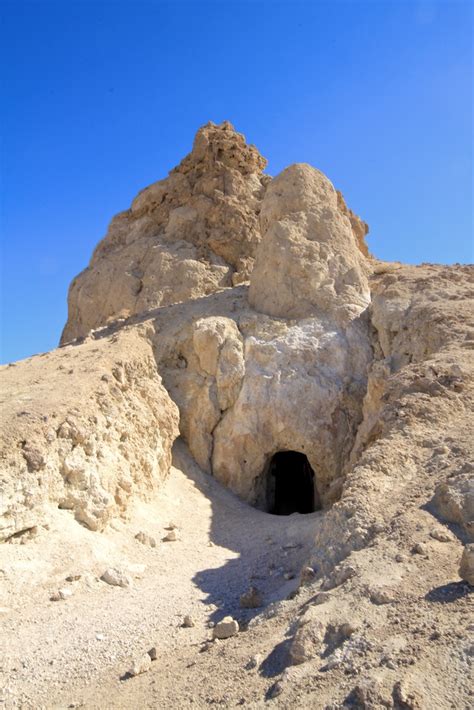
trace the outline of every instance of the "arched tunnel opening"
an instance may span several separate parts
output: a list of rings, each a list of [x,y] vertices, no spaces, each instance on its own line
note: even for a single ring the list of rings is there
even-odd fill
[[[266,511],[275,515],[289,515],[293,513],[308,514],[320,509],[321,505],[315,482],[315,474],[305,454],[292,450],[276,452],[268,464],[266,474]]]

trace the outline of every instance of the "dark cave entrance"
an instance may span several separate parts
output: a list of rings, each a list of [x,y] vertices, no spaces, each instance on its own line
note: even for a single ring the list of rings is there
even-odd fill
[[[266,475],[266,506],[267,512],[277,515],[290,515],[295,512],[303,514],[311,513],[321,508],[319,497],[316,490],[314,472],[305,454],[294,451],[281,451],[274,454],[268,465]]]

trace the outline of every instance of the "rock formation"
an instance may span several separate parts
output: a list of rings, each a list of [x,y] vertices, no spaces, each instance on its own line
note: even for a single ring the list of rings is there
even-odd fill
[[[169,178],[157,182],[140,192],[128,210],[114,217],[105,238],[97,246],[88,268],[76,277],[71,285],[69,296],[69,317],[62,336],[63,344],[119,317],[126,317],[158,307],[197,298],[248,279],[259,239],[258,215],[262,198],[270,178],[262,173],[266,162],[254,146],[247,145],[242,134],[237,133],[228,121],[218,126],[210,122],[197,132],[192,152],[170,173]]]
[[[474,502],[471,415],[474,397],[472,351],[474,342],[472,266],[408,266],[381,262],[370,256],[364,240],[369,228],[350,209],[326,176],[307,164],[293,164],[273,179],[263,172],[267,161],[227,121],[219,126],[209,123],[197,132],[192,152],[164,179],[141,191],[128,210],[115,217],[86,269],[70,284],[68,320],[58,350],[3,367],[0,537],[5,549],[47,530],[33,564],[57,570],[57,554],[50,547],[71,547],[73,559],[82,559],[81,545],[90,546],[96,581],[112,569],[128,580],[113,591],[133,595],[137,565],[122,569],[123,550],[138,546],[140,555],[176,555],[178,571],[198,555],[192,583],[219,605],[212,583],[218,546],[224,557],[221,624],[234,623],[232,634],[212,635],[240,649],[260,631],[272,645],[254,688],[281,674],[264,693],[283,707],[308,707],[317,695],[320,708],[446,708],[465,703],[468,655],[466,610],[472,577]],[[189,471],[190,479],[180,487],[175,513],[184,510],[179,535],[170,524],[167,533],[152,526],[173,497],[168,491],[173,444],[176,467]],[[48,598],[73,604],[73,592],[60,577]],[[8,604],[15,596],[19,578],[14,564],[6,563]],[[259,610],[238,602],[258,578]],[[156,571],[186,586],[168,557]],[[176,691],[172,681],[155,700],[155,706],[168,706]],[[201,523],[211,508],[209,543],[203,552]],[[231,703],[239,704],[245,690],[227,686]],[[441,613],[448,600],[458,614],[456,622]],[[217,677],[212,658],[202,655],[210,676]],[[193,608],[188,633],[200,633]],[[196,550],[188,545],[186,534],[202,541]],[[155,609],[154,586],[144,608]],[[282,647],[287,647],[286,670],[281,672]],[[81,543],[70,541],[74,525]],[[103,548],[115,557],[105,564]],[[452,676],[444,671],[457,658]],[[124,600],[133,617],[137,607]],[[134,637],[137,620],[126,631]]]
[[[70,510],[78,521],[92,530],[102,530],[113,517],[124,513],[133,497],[149,498],[168,474],[171,462],[171,447],[178,433],[178,410],[162,385],[150,347],[145,338],[136,331],[119,333],[109,339],[85,343],[79,351],[65,348],[2,368],[3,391],[8,393],[8,399],[2,403],[2,412],[6,425],[3,429],[1,457],[2,475],[2,492],[0,512],[0,541],[41,525],[49,523],[48,509],[55,507]]]

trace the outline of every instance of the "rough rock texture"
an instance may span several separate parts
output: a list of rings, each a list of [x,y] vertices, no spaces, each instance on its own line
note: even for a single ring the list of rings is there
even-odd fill
[[[345,329],[315,318],[301,323],[289,322],[257,314],[248,307],[246,286],[241,287],[190,304],[171,306],[155,315],[155,354],[164,383],[180,410],[180,429],[197,463],[247,501],[265,508],[265,468],[272,455],[279,450],[294,449],[305,453],[316,474],[316,486],[323,505],[328,505],[339,496],[345,462],[350,453],[362,413],[362,402],[366,389],[366,371],[372,355],[365,316],[354,319]]]
[[[367,387],[366,372],[372,357],[368,320],[365,314],[369,299],[368,267],[358,247],[348,219],[338,211],[336,192],[330,182],[318,171],[304,164],[291,167],[271,182],[261,206],[261,223],[264,234],[248,290],[241,290],[239,300],[221,293],[184,310],[177,307],[158,317],[157,359],[167,387],[181,411],[181,432],[197,462],[247,501],[265,507],[265,468],[273,454],[280,450],[293,449],[304,452],[317,475],[317,493],[324,506],[334,501],[339,494],[343,469],[362,416],[362,400]],[[286,222],[294,252],[281,245],[273,228]],[[249,305],[271,314],[266,316],[254,311]],[[322,278],[313,278],[318,269]],[[310,220],[312,232],[305,230]]]
[[[347,205],[341,192],[337,189],[337,202],[339,210],[347,217],[348,217],[358,246],[364,256],[369,257],[370,255],[365,239],[369,231],[369,225],[353,212]]]
[[[130,499],[149,496],[163,481],[169,472],[172,444],[177,434],[178,412],[161,383],[150,346],[139,331],[118,333],[110,338],[85,343],[79,348],[69,347],[1,368],[2,386],[2,413],[5,424],[2,429],[0,457],[2,494],[0,500],[0,541],[48,522],[48,510],[53,506],[72,511],[77,520],[92,530],[101,530],[111,518],[126,511]]]
[[[368,281],[368,265],[358,246],[349,218],[339,209],[337,193],[329,180],[319,171],[306,164],[296,164],[287,168],[274,179],[268,188],[261,207],[260,220],[263,237],[258,249],[250,284],[249,301],[256,310],[281,318],[336,317],[342,321],[350,320],[366,308],[370,300]]]
[[[474,544],[469,544],[465,546],[462,554],[459,572],[460,577],[467,582],[472,586],[474,586]]]
[[[271,178],[263,173],[266,161],[254,146],[246,144],[244,137],[226,121],[219,125],[209,123],[197,132],[192,151],[166,178],[151,185],[139,193],[128,210],[120,213],[112,220],[107,235],[98,245],[87,268],[72,281],[68,297],[69,315],[61,340],[66,343],[114,320],[131,316],[154,308],[203,296],[248,280],[253,267],[257,246],[261,239],[259,216],[262,201]],[[354,239],[363,253],[367,253],[364,239],[369,227],[347,208],[341,195],[330,186],[333,207],[338,207],[338,218],[352,227]],[[351,291],[355,277],[344,264],[337,268],[336,287]],[[319,224],[318,231],[322,234],[332,229],[331,222],[337,219],[334,214],[326,226]],[[330,185],[321,173],[307,166],[307,170],[316,173]],[[313,235],[307,251],[315,248]],[[340,282],[341,278],[348,280],[345,286]]]
[[[262,174],[266,161],[253,146],[247,145],[243,136],[227,121],[217,126],[211,122],[197,132],[192,151],[165,179],[153,184],[139,193],[128,210],[114,217],[105,238],[98,245],[87,269],[77,276],[71,284],[69,295],[69,316],[61,341],[67,342],[111,320],[143,312],[150,309],[199,297],[248,279],[259,238],[258,215],[265,188],[270,178]]]
[[[472,412],[474,407],[474,268],[466,266],[405,266],[369,260],[364,240],[367,228],[323,175],[308,165],[292,166],[270,182],[262,173],[263,159],[227,123],[200,129],[192,152],[168,178],[141,193],[128,211],[115,220],[85,273],[71,286],[69,321],[63,339],[86,335],[72,345],[1,369],[4,425],[1,478],[0,614],[2,626],[0,701],[8,707],[150,707],[265,706],[343,710],[351,708],[468,708],[472,703],[472,542],[474,529]],[[312,514],[268,515],[270,457],[286,449],[308,456],[321,509]],[[145,658],[146,671],[125,684],[131,657],[139,658],[160,638],[159,676]],[[195,623],[181,629],[184,613]],[[108,569],[112,585],[99,580]]]

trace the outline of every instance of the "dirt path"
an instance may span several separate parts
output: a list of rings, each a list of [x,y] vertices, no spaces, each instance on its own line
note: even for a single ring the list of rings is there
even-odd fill
[[[198,468],[180,442],[175,446],[175,464],[155,503],[136,505],[127,524],[119,523],[102,535],[79,526],[66,511],[58,511],[55,529],[44,531],[26,545],[14,544],[2,546],[0,566],[3,572],[2,614],[3,640],[2,696],[4,707],[64,707],[85,703],[85,707],[118,707],[124,693],[124,682],[119,680],[129,668],[131,659],[157,644],[162,662],[173,659],[172,668],[195,660],[198,649],[211,632],[208,625],[230,613],[246,623],[258,612],[241,610],[238,597],[253,584],[261,590],[266,606],[287,597],[297,585],[297,579],[285,578],[298,573],[308,556],[319,514],[285,517],[271,516],[249,507]],[[119,567],[133,578],[130,588],[111,587],[98,579],[107,567]],[[62,602],[49,601],[50,594],[61,587],[72,590],[72,596]],[[160,542],[170,521],[177,525],[178,541]],[[157,539],[156,548],[141,544],[133,536],[141,530]],[[194,628],[181,628],[184,615],[191,614],[195,620]],[[109,686],[107,698],[101,697],[100,686]],[[67,575],[82,576],[75,582],[64,581]],[[181,688],[183,704],[187,692]],[[33,578],[40,583],[33,587]]]

